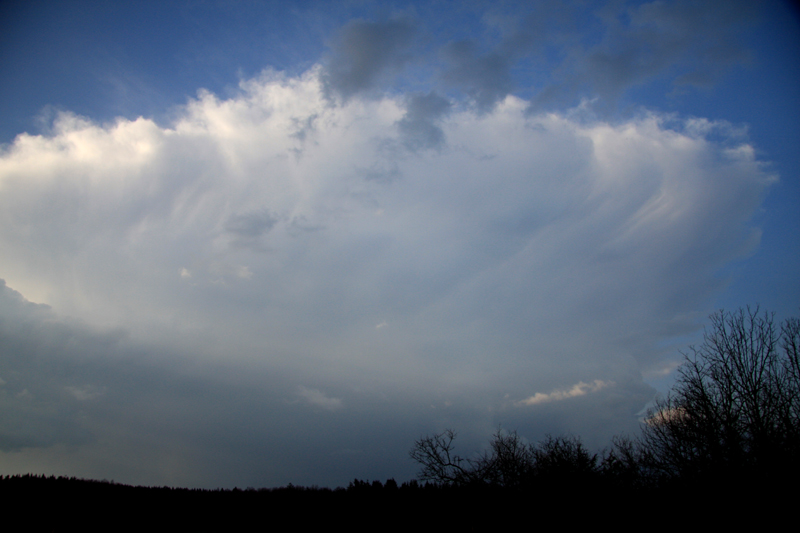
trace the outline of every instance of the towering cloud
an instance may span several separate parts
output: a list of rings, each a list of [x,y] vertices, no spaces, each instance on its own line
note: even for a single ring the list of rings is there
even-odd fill
[[[266,69],[223,97],[203,90],[161,123],[145,117],[101,123],[63,111],[44,135],[20,134],[0,152],[0,339],[0,464],[21,468],[50,464],[55,472],[151,484],[226,485],[341,484],[354,477],[410,477],[415,467],[399,463],[418,434],[451,426],[481,441],[502,422],[534,439],[547,431],[580,433],[591,445],[603,445],[612,434],[637,427],[637,414],[654,395],[641,373],[662,369],[668,340],[693,333],[724,281],[723,268],[755,250],[761,234],[750,222],[775,176],[759,161],[744,132],[724,122],[642,111],[626,118],[598,118],[587,103],[543,113],[541,88],[591,85],[608,102],[639,81],[669,70],[677,58],[699,51],[697,70],[682,69],[687,83],[711,57],[730,63],[740,52],[724,38],[735,17],[709,39],[693,33],[708,11],[679,3],[632,6],[622,19],[611,17],[591,46],[568,32],[571,14],[556,9],[516,21],[486,17],[500,32],[492,47],[455,37],[430,50],[441,71],[430,83],[383,91],[384,84],[413,65],[410,53],[422,31],[409,18],[350,22],[332,39],[330,56],[297,76]],[[530,28],[544,28],[565,40],[551,77],[527,97],[514,94],[514,69],[550,46]],[[578,90],[561,95],[577,104]]]

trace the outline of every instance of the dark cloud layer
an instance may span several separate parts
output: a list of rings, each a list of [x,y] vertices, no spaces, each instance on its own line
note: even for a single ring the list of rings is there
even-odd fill
[[[48,306],[28,302],[17,292],[7,287],[4,280],[0,281],[0,409],[4,414],[0,435],[0,451],[17,452],[25,448],[50,447],[59,444],[80,445],[90,443],[95,438],[82,422],[81,402],[104,394],[103,387],[91,382],[92,378],[82,371],[81,367],[100,354],[105,358],[112,357],[121,337],[119,331],[96,336],[87,327],[59,319]]]

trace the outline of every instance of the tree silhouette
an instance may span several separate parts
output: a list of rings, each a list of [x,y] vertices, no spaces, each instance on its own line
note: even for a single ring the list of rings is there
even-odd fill
[[[461,485],[473,480],[473,466],[470,462],[455,454],[453,441],[457,435],[453,430],[447,429],[441,433],[425,437],[417,441],[410,452],[410,457],[422,466],[418,477],[424,481],[431,481],[436,483]]]
[[[556,438],[548,436],[533,449],[532,448],[534,473],[540,480],[561,485],[586,483],[592,480],[598,473],[598,459],[596,454],[592,454],[587,450],[578,437],[566,436]]]
[[[417,440],[410,453],[411,458],[418,462],[422,467],[419,475],[421,479],[447,485],[467,486],[472,485],[514,488],[533,485],[539,481],[549,483],[565,484],[586,481],[599,472],[596,455],[589,453],[579,438],[570,436],[556,437],[548,436],[538,445],[526,444],[516,431],[509,432],[498,430],[493,436],[488,450],[474,459],[467,459],[455,454],[453,442],[456,436],[454,431],[446,430],[442,433]]]
[[[798,360],[800,321],[791,318],[776,329],[773,314],[749,309],[732,312],[719,312],[711,315],[711,328],[705,331],[703,344],[686,352],[684,364],[678,369],[679,377],[673,390],[649,412],[640,442],[645,462],[655,475],[670,478],[692,479],[701,478],[722,480],[731,476],[760,475],[795,469],[799,442],[800,386],[800,367]]]

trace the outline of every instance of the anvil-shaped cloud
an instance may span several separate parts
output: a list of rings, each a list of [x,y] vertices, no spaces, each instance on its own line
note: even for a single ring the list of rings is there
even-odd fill
[[[482,73],[506,69],[522,49],[541,46],[519,34],[487,53],[464,43],[445,46],[440,86],[383,92],[381,83],[416,61],[410,54],[418,30],[412,17],[378,23],[351,21],[332,42],[333,57],[295,74],[267,69],[224,96],[202,91],[163,123],[144,117],[104,123],[62,111],[43,135],[21,134],[0,153],[0,345],[0,462],[19,468],[139,483],[208,486],[345,483],[354,477],[411,477],[415,467],[397,462],[420,434],[450,426],[478,442],[503,423],[532,437],[569,430],[598,447],[619,431],[636,429],[638,414],[654,394],[641,375],[661,367],[668,340],[695,332],[712,298],[724,285],[721,269],[755,250],[761,233],[750,223],[775,176],[759,161],[744,132],[724,122],[644,110],[620,119],[595,115],[588,102],[549,112],[539,99],[510,94],[513,84],[487,80]],[[605,42],[585,58],[595,73],[614,44]],[[462,83],[466,99],[447,92]],[[364,40],[377,43],[369,53],[361,48]],[[679,54],[682,47],[654,51]],[[574,71],[562,70],[564,84]]]

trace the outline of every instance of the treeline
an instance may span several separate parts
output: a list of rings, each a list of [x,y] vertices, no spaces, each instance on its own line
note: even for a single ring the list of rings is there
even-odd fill
[[[293,486],[274,488],[220,489],[216,490],[133,486],[111,482],[27,474],[0,477],[0,496],[7,521],[27,530],[50,531],[77,528],[86,531],[213,531],[234,530],[257,531],[296,531],[327,530],[338,525],[350,531],[392,531],[465,530],[486,529],[497,520],[497,512],[502,509],[529,508],[531,504],[518,495],[508,496],[497,490],[477,490],[413,480],[399,484],[391,478],[385,482],[354,479],[347,487],[329,488]],[[551,507],[547,514],[557,512]]]
[[[690,519],[693,526],[722,528],[750,524],[768,528],[779,526],[794,510],[795,493],[789,488],[754,486],[745,492],[726,490],[712,493],[689,486],[679,490],[667,487],[644,487],[638,490],[604,485],[596,480],[558,477],[555,482],[515,488],[486,485],[469,486],[412,481],[402,483],[354,480],[347,488],[292,487],[207,490],[163,487],[137,487],[107,482],[28,475],[0,477],[0,493],[7,522],[31,531],[53,531],[76,528],[85,531],[211,531],[234,530],[257,531],[313,531],[341,527],[351,531],[489,531],[502,524],[529,529],[544,527],[596,527],[604,523],[636,527],[655,522],[661,527],[682,527]]]

